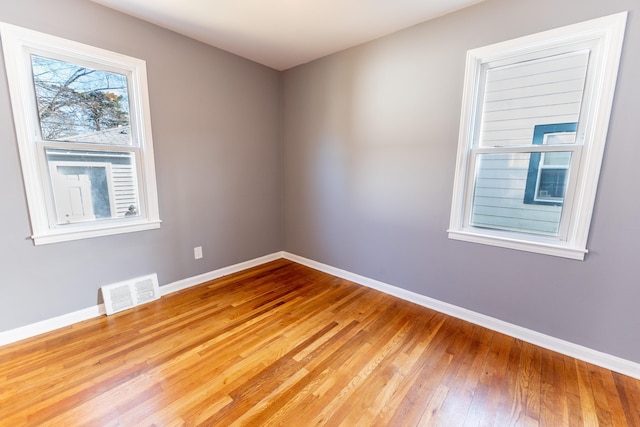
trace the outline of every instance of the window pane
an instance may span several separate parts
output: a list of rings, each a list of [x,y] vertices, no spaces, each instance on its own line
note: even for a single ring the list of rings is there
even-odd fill
[[[532,144],[534,127],[538,125],[559,123],[578,122],[581,109],[589,55],[587,50],[568,54],[553,56],[487,69],[479,137],[479,147],[508,146],[519,146]],[[575,136],[558,135],[557,140],[545,142],[548,144],[575,143]]]
[[[54,59],[32,55],[31,60],[36,98],[42,139],[53,141],[74,141],[121,145],[131,145],[129,115],[129,99],[126,75],[97,70]]]
[[[567,169],[547,168],[540,169],[540,174],[536,198],[540,200],[558,200],[562,201],[565,193],[567,173]]]
[[[572,144],[576,142],[576,132],[559,132],[557,133],[549,133],[544,135],[543,140],[543,144],[547,145],[564,144]]]
[[[137,216],[139,203],[136,181],[135,156],[129,152],[91,151],[55,149],[46,148],[46,156],[53,189],[57,224],[63,224],[122,217]]]
[[[544,153],[543,158],[543,165],[551,165],[568,166],[571,156],[571,152],[547,152],[549,153]]]
[[[500,230],[505,230],[544,235],[558,235],[563,207],[561,203],[537,204],[525,204],[525,195],[532,153],[497,153],[495,154],[478,154],[476,158],[475,179],[470,224],[474,226]],[[546,190],[558,195],[558,187],[551,187],[551,175],[549,175],[550,185]],[[561,198],[564,194],[565,181],[561,181]]]

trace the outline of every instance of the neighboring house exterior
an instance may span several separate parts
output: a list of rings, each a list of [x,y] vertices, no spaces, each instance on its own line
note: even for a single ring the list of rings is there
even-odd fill
[[[56,201],[56,212],[59,223],[84,221],[105,218],[123,217],[137,213],[138,202],[137,197],[135,163],[132,159],[132,153],[123,150],[115,151],[79,151],[47,149],[47,158],[50,168]],[[99,143],[122,147],[130,144],[130,126],[123,126],[87,134],[63,138],[68,142]]]

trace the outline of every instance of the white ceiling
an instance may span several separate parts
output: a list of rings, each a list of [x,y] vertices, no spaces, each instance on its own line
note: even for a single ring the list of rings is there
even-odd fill
[[[91,0],[106,6],[164,27],[278,70],[283,70],[391,33],[479,2],[484,0],[145,0]]]

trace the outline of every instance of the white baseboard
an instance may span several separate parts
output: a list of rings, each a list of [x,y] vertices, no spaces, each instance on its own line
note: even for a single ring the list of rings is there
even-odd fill
[[[289,253],[283,251],[283,257],[290,260],[309,267],[371,288],[446,314],[513,337],[583,361],[591,363],[628,376],[640,379],[640,364],[547,335],[469,310],[400,288],[375,280]]]
[[[41,321],[11,330],[0,332],[0,346],[18,341],[70,325],[99,316],[105,313],[104,306],[101,304]]]
[[[171,283],[160,287],[160,292],[162,296],[194,286],[231,274],[269,262],[279,259],[284,258],[284,252],[277,252],[272,254],[268,255],[230,266],[221,268],[213,271],[196,276]]]
[[[0,332],[0,346],[8,344],[58,329],[67,326],[105,314],[104,304],[100,304],[70,313],[7,331]],[[230,266],[189,278],[177,281],[160,287],[160,293],[162,296],[221,277],[269,262],[277,259],[284,258],[283,252],[278,252]]]
[[[272,261],[283,258],[371,288],[449,315],[563,354],[636,378],[640,380],[640,364],[550,336],[453,305],[375,280],[283,251],[275,253],[178,281],[160,287],[160,293],[164,296],[190,287]],[[0,346],[48,332],[105,314],[104,306],[100,304],[77,311],[0,333]]]

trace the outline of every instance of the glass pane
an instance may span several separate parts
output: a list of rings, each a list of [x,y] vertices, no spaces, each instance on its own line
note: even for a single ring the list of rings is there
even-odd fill
[[[538,203],[526,200],[534,198],[534,192],[537,188],[538,168],[540,164],[539,153],[498,153],[494,154],[476,154],[475,179],[473,193],[470,222],[472,226],[500,230],[504,230],[543,235],[558,235],[563,208],[562,203]],[[557,188],[547,187],[547,191],[553,191],[554,196],[558,194]],[[564,196],[564,181],[562,187],[562,196]],[[527,191],[531,191],[531,195],[527,198]]]
[[[564,197],[566,185],[567,169],[547,168],[542,168],[540,172],[538,187],[536,198],[539,200],[562,200]]]
[[[534,128],[539,125],[562,123],[574,123],[579,121],[589,57],[589,51],[584,51],[532,60],[506,66],[489,68],[483,76],[485,81],[478,139],[477,145],[484,147],[493,147],[520,146],[532,144]],[[563,144],[575,142],[575,136],[559,135],[556,140],[547,144]]]
[[[42,139],[53,141],[70,141],[122,145],[131,145],[129,116],[129,100],[126,75],[97,70],[49,58],[33,55],[31,59],[35,91]]]
[[[559,133],[549,133],[544,135],[543,144],[549,145],[564,144],[572,144],[576,142],[576,132],[561,132]]]
[[[569,162],[571,158],[571,152],[549,152],[543,154],[543,165],[555,165],[568,166]]]
[[[46,148],[46,156],[53,190],[57,224],[64,224],[121,217],[138,216],[138,206],[139,206],[134,154],[127,152],[93,151],[54,149]]]

